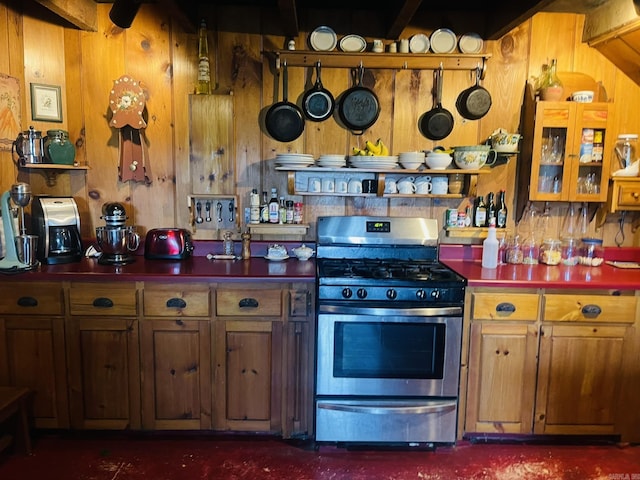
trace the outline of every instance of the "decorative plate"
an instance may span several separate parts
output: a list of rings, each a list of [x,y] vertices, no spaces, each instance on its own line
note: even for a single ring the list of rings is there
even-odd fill
[[[481,52],[483,48],[483,40],[478,34],[473,32],[469,32],[461,36],[458,43],[458,46],[461,52],[467,54],[476,54]]]
[[[445,28],[435,30],[430,36],[431,50],[437,54],[447,54],[455,51],[457,43],[457,38],[454,32]]]
[[[287,259],[290,258],[287,254],[286,256],[276,257],[265,256],[264,258],[271,261],[282,261]]]
[[[333,29],[327,26],[320,26],[313,31],[310,35],[309,42],[314,51],[331,51],[335,49],[337,44],[337,38],[336,34]]]
[[[366,40],[362,37],[354,34],[344,36],[339,42],[340,48],[343,52],[361,52],[365,51],[367,44]]]
[[[412,36],[409,43],[409,48],[410,52],[415,53],[424,53],[428,52],[430,46],[430,42],[428,37],[424,34],[420,33]]]

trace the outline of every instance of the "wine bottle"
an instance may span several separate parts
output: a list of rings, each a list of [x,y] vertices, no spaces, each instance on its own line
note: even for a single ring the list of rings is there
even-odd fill
[[[505,190],[500,190],[498,197],[497,213],[496,218],[496,228],[506,228],[507,218],[508,214],[508,210],[506,205],[505,194]]]
[[[486,207],[487,209],[486,214],[485,225],[487,228],[492,221],[495,226],[497,213],[496,205],[494,199],[494,192],[489,192],[487,196],[487,200]]]
[[[198,52],[198,74],[196,88],[196,94],[211,94],[210,65],[208,51],[208,43],[206,23],[202,19],[199,29]]]
[[[484,197],[480,195],[477,198],[477,202],[474,208],[473,217],[473,227],[484,227],[486,223],[487,213],[486,206],[484,202]]]

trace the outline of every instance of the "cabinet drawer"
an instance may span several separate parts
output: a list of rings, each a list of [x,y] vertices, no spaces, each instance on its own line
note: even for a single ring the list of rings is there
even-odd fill
[[[620,208],[624,207],[628,207],[632,209],[640,209],[640,186],[637,184],[621,184],[618,189],[618,205]]]
[[[124,282],[122,283],[102,283],[98,284],[90,283],[73,283],[69,291],[70,309],[71,315],[91,315],[120,316],[132,316],[137,314],[137,304],[136,285],[132,282]]]
[[[632,296],[616,296],[585,294],[549,294],[544,296],[543,321],[564,321],[568,322],[581,321],[591,321],[617,323],[631,323],[635,322],[637,299]]]
[[[2,295],[0,295],[0,313],[5,314],[51,315],[62,315],[64,311],[63,297],[61,284],[55,283],[19,283],[2,284]]]
[[[472,293],[472,320],[536,320],[538,316],[538,310],[539,298],[537,294],[497,293]]]
[[[178,316],[193,317],[197,316],[208,317],[210,309],[209,308],[210,300],[209,289],[205,286],[186,285],[181,288],[145,287],[143,294],[143,301],[144,315],[149,316],[168,316],[173,317]]]
[[[282,314],[282,297],[281,290],[277,289],[271,290],[216,290],[216,312],[218,316],[271,316],[280,317]]]

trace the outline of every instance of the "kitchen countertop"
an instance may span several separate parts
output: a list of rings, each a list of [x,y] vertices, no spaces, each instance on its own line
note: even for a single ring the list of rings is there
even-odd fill
[[[502,287],[543,288],[552,289],[556,288],[601,289],[640,290],[640,269],[623,269],[604,264],[598,267],[592,267],[579,265],[573,266],[550,266],[542,264],[534,265],[514,265],[510,264],[500,265],[495,269],[482,268],[481,263],[482,247],[465,245],[442,245],[440,249],[440,260],[459,274],[467,278],[469,287]],[[632,261],[640,261],[640,248],[606,248],[605,253],[605,260]]]

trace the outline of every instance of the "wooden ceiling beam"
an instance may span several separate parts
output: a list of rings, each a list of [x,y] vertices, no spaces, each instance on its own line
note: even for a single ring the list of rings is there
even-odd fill
[[[186,12],[184,8],[180,6],[176,0],[156,0],[158,4],[159,4],[166,9],[172,19],[176,21],[187,33],[194,33],[197,31],[199,23],[199,19],[190,17]],[[187,5],[189,2],[185,2]]]
[[[278,8],[281,16],[283,32],[288,37],[296,37],[299,33],[299,29],[296,5],[296,0],[278,0]]]
[[[80,29],[88,31],[97,31],[97,3],[93,0],[37,0],[35,1]]]
[[[547,7],[555,2],[555,0],[544,0],[540,1],[530,0],[520,0],[513,3],[512,7],[505,6],[501,7],[498,5],[499,11],[487,12],[485,14],[486,22],[484,35],[487,40],[496,40],[507,34],[511,30],[529,19],[537,13],[542,11]]]
[[[408,25],[422,3],[422,0],[406,0],[401,3],[390,25],[385,38],[395,39],[400,37],[401,34]]]

